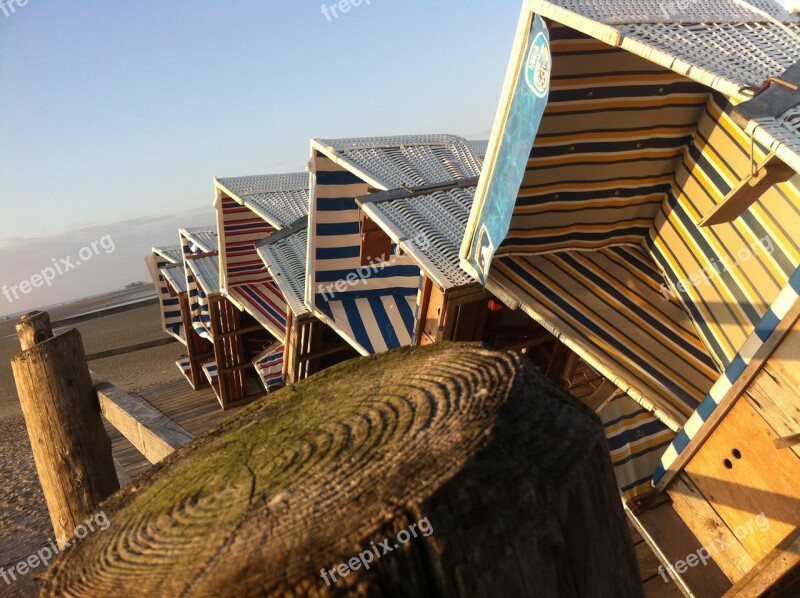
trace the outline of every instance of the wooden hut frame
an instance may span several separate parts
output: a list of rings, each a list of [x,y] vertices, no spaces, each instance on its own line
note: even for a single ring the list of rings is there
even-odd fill
[[[499,209],[497,189],[518,188],[509,230],[488,269],[487,288],[511,307],[520,307],[621,389],[600,411],[628,513],[683,591],[692,596],[755,595],[769,588],[786,590],[800,572],[800,453],[795,440],[800,428],[800,350],[800,244],[792,231],[800,230],[800,98],[793,89],[800,81],[800,25],[774,2],[726,0],[680,4],[680,15],[669,15],[657,1],[531,0],[524,5],[501,102],[461,252],[462,266],[479,280],[481,223],[488,208]],[[519,140],[515,98],[528,83],[534,15],[544,18],[549,29],[552,76],[547,106],[535,139]],[[527,140],[533,147],[520,164],[508,150]],[[714,546],[705,550],[704,567],[692,568],[682,559]],[[766,96],[759,92],[770,78],[780,79]],[[757,516],[769,520],[769,528],[752,529]],[[742,196],[744,186],[758,189]]]
[[[344,359],[356,355],[351,347],[310,312],[304,304],[307,252],[307,217],[302,217],[291,225],[256,243],[257,251],[286,300],[289,307],[285,339],[282,344],[283,353],[282,376],[287,383],[294,383]]]
[[[392,189],[456,181],[477,176],[480,171],[480,162],[467,142],[459,137],[444,135],[428,135],[363,139],[311,140],[312,187],[309,220],[308,281],[305,299],[307,309],[335,331],[360,353],[366,355],[413,344],[416,302],[421,280],[420,267],[408,256],[397,252],[397,248],[376,224],[365,218],[354,198]]]

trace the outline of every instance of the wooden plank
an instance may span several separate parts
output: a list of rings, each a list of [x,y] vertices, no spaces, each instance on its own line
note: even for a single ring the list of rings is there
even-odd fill
[[[800,353],[800,323],[798,323],[777,348],[747,391],[747,398],[759,413],[781,437],[790,437],[800,433],[800,369],[797,358]],[[791,446],[795,453],[800,457],[800,446]]]
[[[689,560],[695,561],[690,555],[697,556],[702,547],[700,543],[677,514],[669,503],[663,503],[653,509],[635,516],[626,505],[627,514],[637,529],[665,568],[663,575],[676,583],[687,596],[699,598],[717,598],[730,588],[731,584],[722,571],[712,559],[707,558],[705,564],[700,561],[689,567]]]
[[[769,358],[793,328],[800,317],[800,298],[793,304],[775,331],[759,349],[751,361],[705,422],[660,480],[656,486],[660,490],[665,490],[676,474],[682,470],[713,432],[762,369]]]
[[[757,201],[774,185],[785,182],[792,178],[796,173],[793,169],[772,153],[759,167],[754,177],[749,175],[742,179],[738,184],[714,210],[699,222],[699,226],[704,227],[730,223],[746,211],[751,205]]]
[[[694,535],[708,547],[712,557],[726,576],[733,582],[739,581],[755,565],[755,561],[745,549],[700,491],[686,474],[682,473],[675,480],[668,491],[674,509]]]
[[[86,355],[86,361],[92,361],[149,349],[167,345],[178,341],[175,337],[169,336],[164,338],[128,346]]]
[[[777,590],[776,586],[781,586],[781,590],[785,591],[784,596],[795,596],[800,595],[800,530],[795,530],[795,532],[789,535],[771,552],[765,557],[741,580],[726,594],[723,598],[756,598],[762,596],[770,589]]]
[[[734,531],[741,543],[755,561],[759,561],[800,525],[800,460],[792,452],[776,449],[773,442],[778,436],[746,401],[739,401],[700,450],[686,466],[685,471],[729,528]],[[762,512],[767,521],[757,518]]]
[[[144,400],[131,396],[96,374],[92,373],[92,381],[97,394],[102,415],[152,463],[156,463],[193,439],[193,435]]]

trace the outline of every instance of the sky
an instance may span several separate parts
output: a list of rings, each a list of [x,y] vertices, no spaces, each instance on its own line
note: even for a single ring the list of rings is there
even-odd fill
[[[135,280],[150,280],[142,257],[155,245],[175,244],[178,226],[213,224],[213,177],[303,171],[309,155],[309,139],[421,133],[453,133],[472,139],[487,139],[491,131],[522,0],[366,0],[342,14],[319,0],[26,0],[3,0],[0,15],[0,316],[115,289]],[[104,238],[113,240],[114,249],[94,251],[91,259],[78,260],[79,251]],[[63,265],[64,273],[43,283],[45,269]],[[3,290],[17,285],[16,294]]]
[[[114,240],[114,252],[97,254],[46,284],[0,297],[0,316],[117,288],[135,280],[150,280],[143,259],[151,246],[177,242],[177,226],[213,223],[213,177],[303,171],[309,158],[309,139],[420,133],[454,133],[473,139],[489,138],[521,5],[520,0],[371,0],[335,16],[317,0],[168,0],[80,0],[76,1],[25,0],[8,15],[0,14],[0,285],[15,286],[70,256],[73,265],[80,250],[108,234]]]

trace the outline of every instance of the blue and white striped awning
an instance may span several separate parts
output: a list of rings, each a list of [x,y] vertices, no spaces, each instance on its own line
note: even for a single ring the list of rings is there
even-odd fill
[[[183,275],[181,248],[177,247],[153,248],[145,260],[148,266],[158,296],[163,330],[185,344],[185,334],[178,296],[172,296],[169,288],[170,283],[166,275],[167,272],[174,272],[177,268],[178,274]]]

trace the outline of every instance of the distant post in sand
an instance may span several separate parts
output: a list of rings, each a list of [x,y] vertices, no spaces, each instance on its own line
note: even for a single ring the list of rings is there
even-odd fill
[[[80,335],[76,328],[54,337],[48,313],[34,312],[22,317],[16,328],[23,352],[12,359],[12,368],[36,464],[56,538],[73,538],[75,528],[97,510],[100,502],[119,489],[110,443],[102,422]]]

